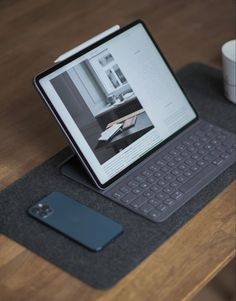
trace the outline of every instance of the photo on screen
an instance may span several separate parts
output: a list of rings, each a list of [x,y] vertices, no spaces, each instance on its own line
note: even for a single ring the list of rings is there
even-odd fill
[[[103,164],[149,131],[154,127],[152,123],[132,88],[123,73],[116,59],[107,48],[99,53],[79,63],[73,67],[54,78],[50,81],[65,106],[83,135],[99,162]]]

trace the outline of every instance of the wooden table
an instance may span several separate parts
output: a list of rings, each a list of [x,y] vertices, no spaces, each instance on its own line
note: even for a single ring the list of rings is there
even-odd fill
[[[54,1],[50,0],[26,1],[1,0],[0,5],[0,90],[0,189],[4,188],[63,148],[67,143],[50,114],[32,87],[31,80],[36,73],[49,66],[59,54],[116,23],[123,25],[137,18],[144,19],[175,70],[188,63],[198,61],[220,67],[220,46],[226,41],[234,38],[234,0],[208,0],[180,0],[176,1],[154,0],[120,0]],[[4,236],[0,234],[0,300],[67,300],[159,300],[189,300],[218,272],[233,258],[235,245],[234,219],[235,207],[235,186],[232,184],[133,271],[118,283],[114,288],[104,291],[95,290],[76,279]]]

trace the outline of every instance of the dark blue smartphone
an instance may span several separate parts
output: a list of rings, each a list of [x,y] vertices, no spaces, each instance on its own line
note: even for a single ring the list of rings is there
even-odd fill
[[[91,250],[94,251],[100,251],[110,242],[116,237],[124,231],[121,225],[93,210],[83,205],[77,201],[59,192],[53,192],[41,200],[35,205],[28,210],[29,214],[40,221],[46,224],[62,233]]]

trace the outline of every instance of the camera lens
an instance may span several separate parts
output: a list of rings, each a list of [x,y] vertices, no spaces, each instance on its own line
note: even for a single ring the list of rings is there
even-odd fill
[[[48,214],[44,212],[40,212],[39,215],[40,217],[45,218],[47,215]]]
[[[42,210],[47,212],[50,208],[48,205],[43,205],[42,208]]]
[[[34,214],[38,214],[40,211],[40,209],[36,207],[35,207],[31,209],[31,212]]]

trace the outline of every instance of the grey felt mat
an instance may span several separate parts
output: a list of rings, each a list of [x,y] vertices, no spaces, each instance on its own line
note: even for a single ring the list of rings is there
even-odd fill
[[[112,286],[135,267],[188,221],[235,178],[235,164],[209,185],[165,222],[159,224],[155,224],[133,213],[106,199],[85,187],[74,182],[61,175],[57,167],[60,162],[65,159],[69,152],[68,147],[0,193],[0,231],[4,234],[76,277],[93,286],[100,289],[108,288]],[[78,244],[28,216],[26,212],[27,208],[52,191],[60,191],[78,200],[122,224],[124,228],[124,233],[102,251],[98,253],[91,252]],[[235,131],[235,121],[236,107],[225,99],[223,95],[222,76],[220,71],[200,64],[193,64],[186,67],[177,74],[201,117],[232,131]]]

